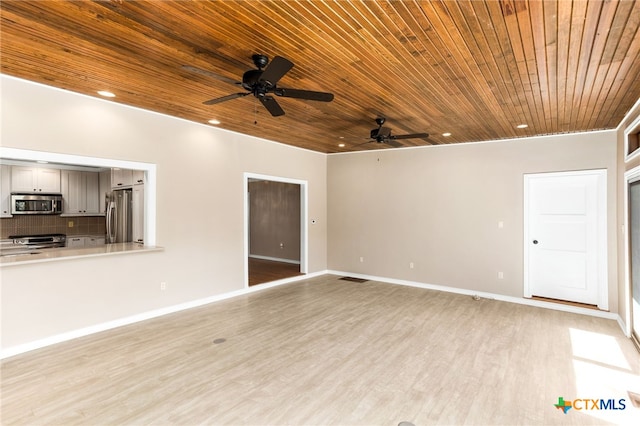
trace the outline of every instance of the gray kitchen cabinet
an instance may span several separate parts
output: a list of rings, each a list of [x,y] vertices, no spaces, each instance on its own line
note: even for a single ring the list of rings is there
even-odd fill
[[[67,237],[66,244],[67,247],[85,247],[85,237],[79,236],[81,237]]]
[[[133,170],[132,173],[132,180],[134,185],[140,185],[145,183],[145,172],[142,170]]]
[[[99,173],[81,171],[63,170],[61,174],[61,186],[64,202],[63,207],[64,211],[63,215],[97,215],[101,214],[100,205],[100,196]]]
[[[68,236],[66,246],[69,247],[77,247],[75,248],[84,247],[93,247],[105,244],[105,237],[87,236]]]
[[[86,201],[86,213],[96,214],[100,214],[100,194],[99,177],[99,173],[93,172],[85,172],[86,188],[86,192],[87,196]]]
[[[11,166],[5,165],[0,165],[0,217],[12,217],[11,212]]]
[[[60,170],[54,169],[34,167],[11,166],[11,192],[34,193],[61,193],[61,175]]]
[[[111,184],[111,171],[104,171],[99,173],[99,213],[106,215],[106,199],[107,195],[112,191]]]
[[[111,185],[113,189],[127,188],[132,186],[134,182],[133,179],[133,170],[129,169],[112,168],[111,171]]]
[[[87,236],[89,237],[85,237],[85,247],[89,247],[103,245],[105,244],[105,237],[97,237]]]
[[[138,184],[133,186],[132,195],[132,242],[144,243],[144,185]]]

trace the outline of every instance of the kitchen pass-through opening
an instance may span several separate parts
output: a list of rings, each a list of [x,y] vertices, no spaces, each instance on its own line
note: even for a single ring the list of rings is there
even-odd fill
[[[7,162],[33,163],[35,165],[42,163],[47,168],[59,168],[64,171],[68,170],[81,171],[94,170],[98,171],[121,170],[140,173],[144,182],[144,191],[140,191],[140,185],[132,190],[132,194],[138,205],[143,206],[140,210],[141,216],[133,219],[131,224],[136,235],[135,241],[144,242],[144,246],[155,246],[156,242],[156,165],[152,163],[146,163],[103,158],[54,153],[50,152],[25,150],[5,147],[0,147],[0,159]],[[65,227],[71,227],[78,219],[69,219],[70,212],[65,219],[58,221]],[[102,195],[97,198],[98,202],[98,207],[106,204]],[[56,218],[65,218],[65,213],[56,215]],[[106,213],[96,211],[96,218]],[[89,220],[86,216],[82,220]],[[58,227],[59,223],[54,225]]]

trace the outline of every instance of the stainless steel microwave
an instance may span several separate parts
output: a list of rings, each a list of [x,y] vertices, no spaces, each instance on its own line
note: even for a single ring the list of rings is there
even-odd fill
[[[61,194],[40,194],[14,193],[11,196],[11,212],[13,215],[22,214],[61,214],[63,210],[63,199]]]

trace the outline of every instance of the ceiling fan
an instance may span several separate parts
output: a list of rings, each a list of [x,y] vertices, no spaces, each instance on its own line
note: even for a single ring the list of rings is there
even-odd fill
[[[243,74],[241,83],[209,71],[186,65],[181,66],[185,70],[212,77],[224,82],[241,86],[247,92],[236,93],[202,102],[206,105],[212,105],[252,94],[262,103],[272,116],[280,116],[286,114],[271,94],[282,97],[328,102],[332,101],[335,96],[331,93],[312,91],[277,87],[278,82],[294,65],[290,60],[276,55],[270,63],[267,56],[259,54],[253,54],[252,59],[257,69],[248,70]]]
[[[374,141],[378,143],[386,144],[393,147],[400,147],[404,145],[400,142],[396,140],[417,138],[426,139],[430,136],[428,133],[420,133],[401,135],[392,135],[391,129],[387,127],[383,127],[383,125],[386,121],[386,117],[377,117],[374,121],[378,124],[378,128],[372,129],[370,132],[370,142]]]

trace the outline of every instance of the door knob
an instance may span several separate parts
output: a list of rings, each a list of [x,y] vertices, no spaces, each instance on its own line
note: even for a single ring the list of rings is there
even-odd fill
[[[533,244],[538,244],[538,240],[533,240]]]

